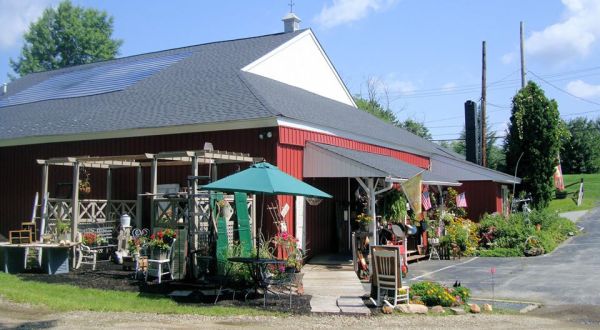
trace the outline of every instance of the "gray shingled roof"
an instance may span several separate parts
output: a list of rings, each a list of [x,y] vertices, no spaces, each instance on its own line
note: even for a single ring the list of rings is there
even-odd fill
[[[467,161],[462,159],[446,157],[438,155],[434,155],[431,159],[431,168],[432,172],[438,174],[453,178],[459,181],[492,181],[511,184],[514,182],[516,183],[520,183],[521,179],[508,174],[493,170],[484,167]]]
[[[381,141],[404,147],[407,151],[411,151],[421,154],[429,155],[434,153],[451,155],[447,150],[432,142],[422,138],[404,129],[387,123],[364,111],[322,96],[270,79],[251,73],[244,72],[242,75],[265,105],[281,116],[335,129],[370,137]]]
[[[0,107],[0,140],[9,140],[28,137],[99,133],[143,128],[174,127],[185,125],[272,118],[286,118],[371,138],[378,144],[391,145],[395,148],[427,156],[440,155],[453,159],[467,167],[471,164],[459,159],[455,153],[405,130],[386,123],[363,111],[328,98],[264,77],[241,71],[243,67],[305,31],[301,30],[293,33],[282,33],[250,38],[204,44],[139,55],[28,75],[10,83],[7,94],[0,97],[3,100],[51,78],[67,73],[105,66],[111,66],[165,56],[184,54],[189,56],[122,90],[95,95],[42,101],[17,105]],[[488,177],[506,181],[506,176],[492,175],[485,169],[477,169],[478,177]]]
[[[160,56],[185,53],[192,53],[189,57],[121,91],[90,96],[51,100],[12,106],[0,107],[0,140],[27,137],[103,132],[130,129],[160,127],[273,117],[273,113],[259,102],[239,77],[241,68],[299,34],[303,30],[292,33],[284,33],[244,39],[212,43],[146,54],[28,75],[9,84],[8,93],[0,98],[6,98],[48,79],[67,72],[140,60]]]
[[[407,179],[412,177],[422,172],[423,181],[435,182],[458,183],[457,181],[446,176],[437,174],[409,164],[392,157],[388,156],[353,150],[349,149],[320,143],[309,142],[321,148],[346,158],[350,159],[367,166],[380,171],[394,178]]]

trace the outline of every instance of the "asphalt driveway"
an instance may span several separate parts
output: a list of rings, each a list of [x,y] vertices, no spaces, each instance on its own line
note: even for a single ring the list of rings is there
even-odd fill
[[[410,265],[408,280],[412,282],[420,280],[433,280],[451,286],[457,281],[471,289],[474,297],[492,298],[492,283],[491,268],[495,266],[494,285],[494,297],[499,298],[539,302],[549,305],[579,304],[586,305],[600,305],[600,207],[597,207],[581,219],[577,224],[585,229],[577,236],[567,241],[549,255],[534,257],[512,258],[464,258],[460,260],[426,261]]]

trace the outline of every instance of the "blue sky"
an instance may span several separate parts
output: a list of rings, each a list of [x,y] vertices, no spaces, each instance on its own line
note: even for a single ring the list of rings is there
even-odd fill
[[[600,0],[482,0],[478,1],[456,0],[451,1],[409,0],[337,0],[317,1],[295,0],[294,12],[302,19],[301,28],[312,28],[353,95],[366,92],[366,81],[373,78],[379,88],[382,103],[389,103],[400,119],[411,118],[426,123],[436,140],[457,138],[463,124],[463,104],[468,99],[479,100],[481,93],[481,44],[484,39],[487,44],[488,113],[492,128],[503,135],[510,113],[510,100],[520,86],[519,67],[519,21],[525,21],[528,78],[540,83],[548,96],[557,100],[562,118],[571,119],[577,114],[591,118],[600,117]],[[73,0],[74,4],[106,10],[115,20],[114,36],[125,40],[119,56],[124,56],[195,44],[281,32],[284,24],[279,20],[289,11],[288,0],[218,1],[178,1],[118,0],[96,1]],[[0,0],[0,81],[7,81],[8,59],[17,57],[22,44],[21,36],[30,22],[40,16],[44,7],[58,4],[53,0]]]

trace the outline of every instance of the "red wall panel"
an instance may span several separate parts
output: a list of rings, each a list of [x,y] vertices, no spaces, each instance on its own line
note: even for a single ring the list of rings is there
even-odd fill
[[[490,214],[495,212],[502,213],[502,206],[501,185],[491,181],[467,181],[462,182],[462,186],[455,188],[459,193],[464,192],[467,199],[467,215],[469,219],[475,220],[479,220],[484,213],[488,213]]]
[[[7,235],[8,231],[19,227],[20,223],[30,218],[33,199],[36,191],[40,191],[42,167],[36,163],[35,159],[84,155],[101,156],[153,153],[164,151],[195,150],[203,148],[204,142],[212,142],[215,150],[222,150],[248,153],[252,156],[263,157],[268,161],[274,163],[276,159],[277,128],[271,128],[273,135],[272,139],[261,140],[257,137],[266,128],[228,131],[222,131],[115,139],[108,139],[7,147],[0,148],[0,207],[0,234]],[[113,191],[115,199],[135,199],[136,189],[136,178],[134,169],[118,169],[113,171]],[[187,186],[186,179],[191,170],[186,166],[164,167],[159,169],[158,183],[178,183],[182,186]],[[70,167],[50,166],[49,189],[52,198],[58,182],[71,182],[72,174]],[[91,174],[92,192],[90,198],[104,198],[106,192],[105,171],[92,169]],[[144,182],[143,191],[149,191],[150,169],[144,169]],[[219,178],[233,171],[235,167],[230,165],[219,168]],[[206,166],[200,166],[201,171],[206,171]]]
[[[378,154],[390,156],[421,168],[428,169],[431,164],[428,157],[418,155],[410,153],[392,149],[352,140],[346,138],[334,136],[322,133],[308,131],[295,128],[285,127],[279,127],[280,140],[280,144],[294,145],[304,147],[307,141],[315,142],[333,145],[350,149]]]

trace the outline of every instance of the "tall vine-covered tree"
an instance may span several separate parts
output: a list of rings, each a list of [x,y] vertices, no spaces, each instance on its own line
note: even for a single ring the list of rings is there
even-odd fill
[[[68,0],[60,3],[56,9],[48,8],[38,20],[30,25],[29,29],[24,35],[25,43],[17,60],[10,59],[10,66],[16,74],[23,76],[30,73],[55,69],[75,65],[89,63],[100,60],[113,59],[117,54],[123,40],[112,39],[113,27],[113,18],[103,11],[75,6]]]
[[[545,95],[543,90],[536,84],[531,81],[515,95],[512,101],[512,109],[508,132],[505,142],[507,169],[513,174],[519,159],[517,176],[521,177],[523,181],[518,189],[532,194],[533,204],[536,208],[543,208],[547,206],[554,190],[552,177],[554,172],[561,143],[561,138],[568,135],[563,123],[559,116],[558,106],[556,100],[549,100]]]

